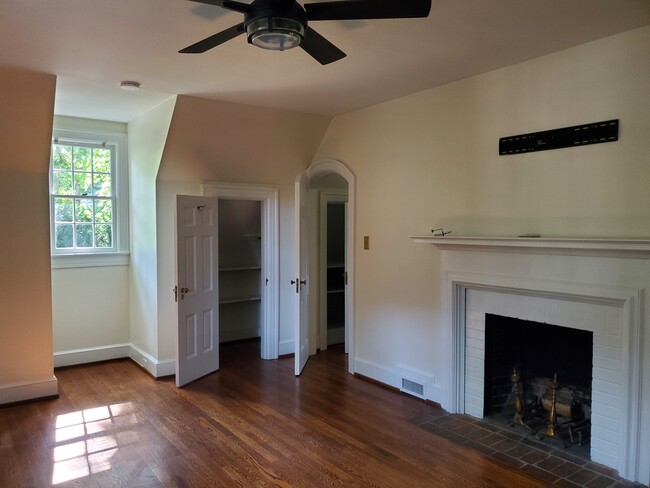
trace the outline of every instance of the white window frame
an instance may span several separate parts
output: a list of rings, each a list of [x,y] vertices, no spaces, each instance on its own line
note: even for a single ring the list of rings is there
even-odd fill
[[[109,249],[101,249],[95,248],[86,250],[76,249],[55,249],[55,241],[54,210],[52,188],[52,158],[50,157],[49,179],[50,217],[50,231],[52,268],[128,265],[129,261],[128,207],[127,137],[125,133],[84,130],[64,129],[54,127],[52,144],[105,144],[114,147],[111,183],[113,187],[113,247]]]

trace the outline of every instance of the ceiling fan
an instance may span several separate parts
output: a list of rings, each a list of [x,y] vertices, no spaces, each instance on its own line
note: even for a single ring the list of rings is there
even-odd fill
[[[254,0],[249,4],[237,1],[223,0],[189,0],[194,2],[218,6],[244,14],[244,21],[187,47],[178,52],[183,53],[203,53],[246,32],[248,42],[261,48],[281,51],[300,46],[305,51],[323,65],[342,59],[347,55],[318,33],[307,24],[312,21],[333,20],[354,20],[428,17],[431,7],[431,0],[344,0],[309,3],[302,6],[295,0]]]

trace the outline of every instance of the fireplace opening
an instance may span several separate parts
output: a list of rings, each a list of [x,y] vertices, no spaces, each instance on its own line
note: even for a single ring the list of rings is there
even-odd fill
[[[574,445],[588,446],[590,434],[592,369],[593,365],[593,332],[493,315],[485,314],[485,342],[484,417],[503,422],[543,440],[547,439],[567,447]]]

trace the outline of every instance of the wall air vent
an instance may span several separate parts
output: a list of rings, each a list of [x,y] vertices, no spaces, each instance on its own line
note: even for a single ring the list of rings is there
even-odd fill
[[[427,391],[434,381],[434,377],[427,373],[402,364],[397,364],[395,370],[399,380],[399,388],[401,392],[414,396],[421,399],[428,399]]]
[[[424,399],[424,385],[408,379],[402,377],[400,391],[406,393],[411,394],[419,398]]]

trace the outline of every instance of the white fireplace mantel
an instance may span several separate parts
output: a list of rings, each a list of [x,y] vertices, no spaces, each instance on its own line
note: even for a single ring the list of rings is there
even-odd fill
[[[431,244],[440,249],[440,300],[443,305],[440,325],[447,338],[444,359],[446,366],[437,376],[442,379],[440,403],[448,411],[481,417],[483,410],[481,342],[484,338],[485,314],[493,314],[590,331],[594,333],[591,460],[616,469],[626,479],[647,484],[650,480],[650,390],[650,366],[647,360],[650,349],[650,252],[650,239],[590,239],[578,238],[447,236],[410,236],[413,242]]]
[[[443,250],[474,251],[511,253],[550,254],[634,258],[650,258],[650,240],[640,239],[605,239],[530,237],[509,237],[443,236],[423,235],[425,236],[409,236],[415,242],[433,244]]]

